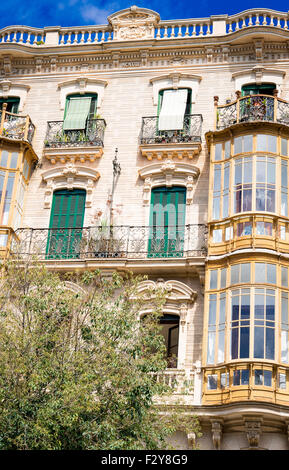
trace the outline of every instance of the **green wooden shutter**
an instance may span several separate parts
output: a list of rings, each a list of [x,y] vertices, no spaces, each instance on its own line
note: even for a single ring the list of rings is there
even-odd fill
[[[182,187],[167,188],[161,187],[152,190],[151,201],[150,224],[149,236],[148,257],[178,257],[183,256],[185,229],[185,213],[186,189]]]
[[[47,257],[52,258],[72,258],[79,257],[79,245],[81,241],[83,221],[84,217],[86,193],[85,190],[64,190],[54,191],[51,213],[48,239],[47,246]]]
[[[85,129],[86,125],[86,121],[90,110],[91,101],[91,97],[70,97],[69,102],[64,121],[63,126],[63,130],[80,130]]]

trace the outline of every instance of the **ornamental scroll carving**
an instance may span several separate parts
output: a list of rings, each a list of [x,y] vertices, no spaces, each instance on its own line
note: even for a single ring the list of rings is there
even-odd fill
[[[143,8],[138,8],[137,6],[133,6],[128,9],[122,10],[108,17],[108,22],[112,25],[113,33],[113,40],[133,40],[154,38],[154,28],[161,18],[157,13],[151,10]]]

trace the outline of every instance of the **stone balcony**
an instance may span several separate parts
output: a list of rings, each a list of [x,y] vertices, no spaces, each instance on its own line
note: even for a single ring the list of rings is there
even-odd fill
[[[104,119],[88,119],[84,130],[63,130],[63,121],[51,121],[47,123],[47,131],[44,143],[44,156],[53,164],[59,161],[63,163],[69,158],[69,160],[72,155],[75,160],[79,159],[82,163],[87,159],[93,162],[96,158],[100,158],[103,153],[103,146],[104,134],[106,123]]]
[[[199,154],[201,149],[202,115],[198,114],[192,115],[184,115],[183,129],[162,131],[158,129],[159,116],[145,117],[142,118],[142,125],[140,139],[140,148],[142,155],[146,157],[149,161],[155,158],[159,160],[166,158],[176,158],[181,159],[186,157],[190,159]]]

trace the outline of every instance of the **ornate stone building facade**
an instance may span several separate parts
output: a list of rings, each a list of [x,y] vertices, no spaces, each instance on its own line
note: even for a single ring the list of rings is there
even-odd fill
[[[289,226],[288,202],[289,78],[289,14],[265,9],[248,10],[232,16],[220,15],[206,18],[162,21],[157,12],[134,6],[108,16],[108,25],[75,28],[49,27],[38,29],[20,26],[0,30],[0,100],[1,106],[0,145],[0,248],[3,258],[15,251],[24,258],[38,256],[51,270],[101,269],[109,275],[113,271],[142,273],[149,276],[139,287],[142,292],[162,285],[167,291],[162,326],[167,346],[168,368],[162,380],[174,384],[175,392],[170,405],[178,404],[186,415],[199,417],[203,434],[201,438],[179,432],[175,438],[181,449],[188,449],[196,444],[202,449],[288,449],[289,411],[289,286],[288,282]]]

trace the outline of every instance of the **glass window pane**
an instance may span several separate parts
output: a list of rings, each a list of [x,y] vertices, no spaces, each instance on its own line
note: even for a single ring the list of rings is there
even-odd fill
[[[218,161],[222,159],[222,143],[219,143],[215,145],[215,161]]]
[[[250,268],[251,264],[249,263],[244,263],[242,264],[241,265],[241,282],[250,282]]]
[[[274,328],[266,328],[266,359],[269,359],[274,360],[275,351],[274,342],[274,335],[275,331]]]
[[[240,358],[249,358],[249,328],[246,327],[242,327],[240,330]]]
[[[255,282],[258,283],[265,283],[266,281],[266,264],[264,263],[255,263]]]
[[[233,385],[236,386],[240,385],[240,370],[234,370],[233,377]]]
[[[243,183],[242,182],[242,159],[239,159],[235,161],[235,185]]]
[[[229,140],[230,141],[226,141],[225,144],[225,159],[226,159],[230,158],[231,152],[231,141]]]
[[[217,289],[218,270],[211,270],[210,273],[210,289]]]
[[[242,369],[241,372],[241,385],[249,385],[249,369]]]
[[[252,158],[245,158],[244,161],[244,183],[251,183],[252,181]]]
[[[288,363],[288,345],[289,347],[288,340],[288,331],[282,330],[281,333],[281,362],[284,363]]]
[[[281,140],[281,154],[286,156],[288,155],[287,151],[288,153],[287,148],[287,139],[283,138]]]
[[[277,149],[277,137],[272,135],[268,135],[268,151],[271,152],[276,153]]]
[[[221,166],[219,165],[215,165],[214,178],[214,191],[220,191],[221,187]]]
[[[264,386],[268,386],[271,387],[272,383],[272,372],[268,370],[264,370]]]
[[[210,364],[214,364],[215,360],[214,358],[215,354],[215,338],[216,334],[215,331],[208,333],[208,344],[207,359],[207,363]]]
[[[4,247],[5,246],[7,245],[8,238],[8,234],[0,234],[0,246]]]
[[[284,373],[279,373],[279,377],[278,384],[279,388],[285,390],[286,388],[286,374]]]
[[[208,390],[213,390],[217,389],[217,375],[209,375],[208,378]]]
[[[231,268],[231,285],[234,284],[239,283],[239,271],[240,265],[238,264],[236,265],[232,265]]]
[[[254,358],[264,358],[264,328],[262,327],[255,327],[254,330]]]
[[[222,270],[221,268],[221,285],[220,287],[221,289],[226,287],[226,282],[227,268],[223,268]]]
[[[229,373],[221,373],[221,388],[225,388],[229,387]]]
[[[216,243],[221,243],[222,241],[222,229],[217,229],[213,231],[213,242]]]
[[[234,154],[237,154],[242,152],[242,137],[238,137],[234,139]]]
[[[216,296],[217,295],[214,294],[210,295],[209,313],[209,325],[215,325],[216,323]]]
[[[220,297],[220,307],[219,320],[219,324],[223,324],[225,323],[226,311],[226,294],[224,293],[222,293]]]
[[[263,385],[263,370],[255,370],[255,385]]]
[[[243,138],[244,148],[244,152],[252,152],[253,148],[253,136],[251,135],[245,135]]]
[[[267,282],[272,284],[276,284],[276,265],[271,264],[267,264]]]
[[[285,160],[281,160],[281,186],[285,188],[288,188],[288,168],[287,161]]]
[[[7,151],[5,150],[3,150],[1,156],[1,166],[5,168],[7,168],[8,155],[9,155]]]
[[[17,152],[13,152],[11,155],[11,158],[9,167],[13,169],[16,169],[17,167],[18,158],[18,154]]]
[[[257,137],[257,151],[266,151],[267,149],[267,135],[262,134],[258,134]]]

